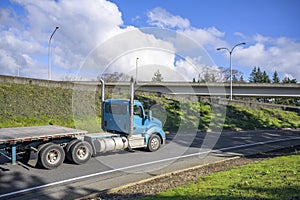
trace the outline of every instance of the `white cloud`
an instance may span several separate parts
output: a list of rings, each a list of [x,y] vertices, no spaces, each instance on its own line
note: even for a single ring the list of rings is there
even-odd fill
[[[285,37],[275,38],[267,37],[260,35],[255,35],[251,41],[253,44],[246,47],[242,47],[237,51],[234,52],[234,59],[240,63],[241,65],[250,67],[259,66],[271,74],[276,70],[280,74],[282,78],[287,74],[288,74],[294,77],[299,81],[300,79],[300,43]]]
[[[205,28],[203,29],[191,27],[191,28],[185,30],[179,31],[182,33],[191,38],[192,38],[201,45],[211,48],[211,47],[215,50],[217,46],[222,46],[226,45],[226,43],[222,38],[224,37],[225,33],[218,30],[217,28],[213,27]]]
[[[116,72],[123,73],[129,76],[136,77],[136,67],[138,67],[138,81],[150,81],[155,71],[160,70],[164,77],[164,80],[174,80],[174,76],[178,77],[174,69],[174,63],[176,50],[171,42],[166,41],[159,38],[170,32],[168,31],[159,33],[160,29],[138,29],[130,27],[129,30],[125,31],[121,34],[115,36],[105,42],[95,49],[86,61],[81,70],[80,76],[89,79],[95,77],[103,72],[108,73],[112,73]],[[158,36],[145,32],[153,31],[158,30]],[[136,62],[138,57],[138,62]]]
[[[48,41],[51,34],[55,27],[60,26],[52,39],[51,48],[52,46],[52,64],[56,69],[56,71],[66,70],[73,74],[79,67],[88,53],[100,43],[121,31],[120,27],[123,23],[120,12],[115,4],[104,0],[90,0],[82,1],[78,0],[70,1],[49,1],[17,0],[13,2],[20,5],[25,11],[23,15],[18,15],[15,10],[7,9],[2,9],[0,17],[1,24],[0,29],[0,45],[5,47],[4,52],[0,53],[1,74],[14,74],[18,64],[21,70],[20,75],[43,78],[47,78],[47,73],[41,74],[41,70],[28,72],[35,67],[44,68],[43,72],[47,72],[47,67]],[[23,62],[20,63],[17,58],[23,58]],[[9,63],[14,65],[7,66]]]
[[[151,26],[152,25],[162,28],[176,28],[183,29],[188,28],[190,27],[190,23],[188,19],[182,18],[183,17],[173,15],[163,8],[157,7],[149,11],[148,12],[147,14],[148,18],[148,22]]]
[[[147,12],[148,20],[148,24],[156,26],[162,28],[173,28],[177,29],[177,32],[181,33],[191,38],[197,42],[197,43],[206,47],[215,49],[218,46],[226,45],[226,42],[222,39],[225,35],[225,33],[220,31],[215,27],[202,28],[198,28],[191,26],[190,21],[187,19],[180,16],[177,16],[173,15],[164,9],[159,7],[157,7]]]

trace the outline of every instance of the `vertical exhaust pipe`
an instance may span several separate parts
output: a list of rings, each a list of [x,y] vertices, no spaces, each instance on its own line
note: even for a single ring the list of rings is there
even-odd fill
[[[103,79],[101,78],[100,77],[101,87],[101,122],[102,130],[106,129],[104,127],[104,118],[103,120],[104,115],[104,111],[105,107],[104,109],[105,92],[105,83]]]
[[[127,147],[129,152],[134,152],[134,151],[131,147],[130,142],[130,138],[131,138],[133,134],[134,122],[134,82],[133,77],[131,77],[130,84],[130,100],[129,104],[130,108],[130,117],[129,122],[130,120],[129,124],[130,122],[129,132],[127,137],[128,141],[128,147]]]
[[[103,79],[101,78],[100,77],[101,87],[101,102],[103,103],[105,99],[105,83]]]
[[[130,127],[129,131],[128,138],[132,137],[133,133],[133,129],[134,123],[133,125],[134,121],[133,123],[134,119],[132,118],[134,118],[133,114],[134,110],[134,81],[132,77],[131,76],[130,85],[130,100],[129,104],[130,108],[130,119],[128,120],[130,120],[129,124],[130,122]]]

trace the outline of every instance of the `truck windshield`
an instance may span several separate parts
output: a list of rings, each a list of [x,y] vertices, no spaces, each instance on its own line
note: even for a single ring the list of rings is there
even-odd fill
[[[105,104],[105,112],[108,113],[114,114],[125,115],[127,112],[127,105],[119,104]]]

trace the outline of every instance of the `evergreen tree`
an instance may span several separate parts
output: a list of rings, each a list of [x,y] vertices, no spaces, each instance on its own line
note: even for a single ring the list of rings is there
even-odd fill
[[[154,74],[154,76],[152,78],[152,82],[162,82],[163,78],[162,75],[158,69]]]
[[[249,82],[252,83],[256,83],[257,81],[257,77],[256,79],[257,73],[257,69],[258,68],[254,67],[249,77]]]
[[[272,78],[272,83],[276,83],[274,84],[279,83],[280,83],[280,81],[277,71],[275,71]]]
[[[271,82],[269,77],[266,72],[267,71],[261,71],[260,67],[254,67],[250,75],[249,80],[250,83],[269,83]]]
[[[262,83],[270,83],[271,82],[269,77],[266,72],[265,70],[262,75]]]
[[[263,72],[262,74],[260,67],[257,68],[256,79],[256,83],[263,83],[263,78],[264,80],[263,76]]]

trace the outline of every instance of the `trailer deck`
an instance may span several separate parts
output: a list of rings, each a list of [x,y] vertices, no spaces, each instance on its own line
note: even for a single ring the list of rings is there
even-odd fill
[[[48,125],[50,126],[37,126],[29,127],[7,128],[0,128],[0,144],[9,143],[13,143],[26,141],[39,140],[47,140],[53,138],[68,137],[79,136],[83,136],[88,132],[86,131],[64,127],[52,125]]]

